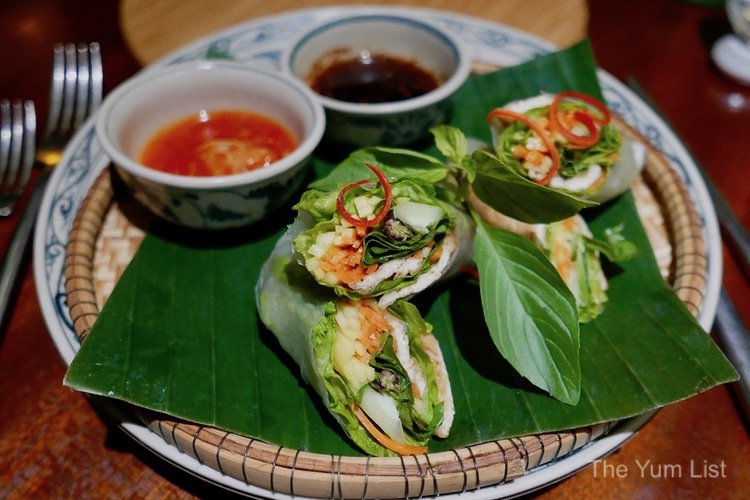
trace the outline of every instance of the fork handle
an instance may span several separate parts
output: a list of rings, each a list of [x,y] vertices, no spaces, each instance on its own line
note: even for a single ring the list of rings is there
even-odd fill
[[[17,287],[21,268],[25,260],[26,251],[33,231],[35,222],[43,196],[45,187],[51,171],[46,168],[39,176],[25,206],[8,248],[5,258],[0,266],[0,339],[4,335],[9,312],[14,293]]]

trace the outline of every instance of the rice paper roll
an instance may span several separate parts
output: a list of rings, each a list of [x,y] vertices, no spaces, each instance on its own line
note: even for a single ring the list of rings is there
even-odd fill
[[[335,296],[331,290],[320,286],[293,260],[291,240],[302,227],[296,222],[280,240],[262,269],[256,288],[256,299],[260,318],[299,366],[303,379],[312,386],[349,438],[366,453],[376,456],[423,453],[431,436],[446,437],[451,427],[454,412],[449,380],[440,349],[429,324],[424,321],[414,305],[400,300],[385,309],[372,299],[354,300]]]
[[[620,262],[633,257],[638,251],[636,247],[620,235],[621,228],[610,228],[606,230],[603,239],[594,237],[586,221],[580,214],[558,221],[546,224],[530,224],[519,221],[494,210],[480,200],[474,195],[470,195],[470,203],[489,224],[521,235],[533,242],[545,254],[575,297],[580,323],[590,322],[602,313],[607,300],[608,281],[602,267],[601,260],[602,255],[612,262]]]
[[[390,204],[382,182],[376,182],[372,172],[362,165],[348,163],[337,168],[357,170],[357,174],[350,173],[345,176],[358,178],[357,182],[346,184],[338,183],[334,189],[308,189],[295,206],[303,230],[292,240],[296,258],[314,277],[319,284],[333,289],[338,296],[353,298],[378,298],[380,307],[387,307],[400,299],[409,298],[443,278],[449,276],[471,260],[474,225],[469,215],[459,208],[441,199],[440,188],[418,177],[389,175]]]
[[[602,268],[599,250],[587,244],[594,237],[583,217],[577,215],[566,219],[549,224],[536,226],[535,240],[558,272],[575,297],[581,324],[589,322],[603,312],[607,297],[608,282]]]
[[[584,103],[573,100],[561,101],[558,108],[559,123],[564,123],[570,132],[567,136],[560,133],[551,118],[551,105],[555,96],[550,94],[542,94],[535,97],[511,103],[499,109],[521,114],[537,125],[555,147],[559,160],[559,170],[551,176],[552,156],[547,146],[535,131],[521,121],[493,119],[490,112],[489,120],[496,154],[501,161],[526,178],[546,185],[551,188],[599,203],[603,203],[625,192],[642,169],[645,161],[646,150],[644,145],[624,137],[610,120],[605,123],[576,118],[576,113],[583,112],[597,120],[597,113]],[[588,145],[577,144],[569,139],[572,135],[586,139],[590,133],[588,126],[595,127],[598,138],[595,143]]]

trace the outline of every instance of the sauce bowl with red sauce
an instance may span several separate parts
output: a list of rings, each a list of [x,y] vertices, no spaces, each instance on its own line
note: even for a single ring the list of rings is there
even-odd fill
[[[281,69],[313,89],[326,109],[327,121],[326,138],[334,142],[357,146],[407,146],[427,137],[429,128],[445,121],[450,113],[450,98],[470,74],[471,57],[459,36],[446,27],[426,20],[423,12],[417,13],[408,9],[391,8],[387,12],[364,8],[354,14],[330,19],[301,33],[282,54]]]
[[[277,208],[286,204],[303,183],[308,160],[322,138],[325,128],[325,111],[310,88],[294,79],[275,71],[231,61],[192,61],[145,71],[119,86],[105,100],[97,118],[96,131],[99,142],[135,198],[157,215],[179,225],[204,229],[221,229],[242,226],[258,221]]]

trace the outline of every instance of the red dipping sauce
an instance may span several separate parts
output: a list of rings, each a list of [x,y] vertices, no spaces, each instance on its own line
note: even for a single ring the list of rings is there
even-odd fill
[[[298,146],[298,141],[291,132],[275,120],[262,114],[235,110],[222,109],[202,112],[181,119],[165,127],[152,136],[146,144],[140,158],[142,164],[151,168],[173,174],[191,176],[216,176],[242,173],[267,166],[289,154]]]

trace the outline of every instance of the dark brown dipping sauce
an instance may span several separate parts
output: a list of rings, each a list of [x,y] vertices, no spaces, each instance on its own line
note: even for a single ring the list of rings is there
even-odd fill
[[[324,96],[339,100],[360,103],[380,103],[404,100],[425,94],[435,89],[440,83],[434,75],[411,61],[383,54],[369,54],[369,57],[355,56],[344,59],[338,59],[314,72],[310,80],[311,89]]]

